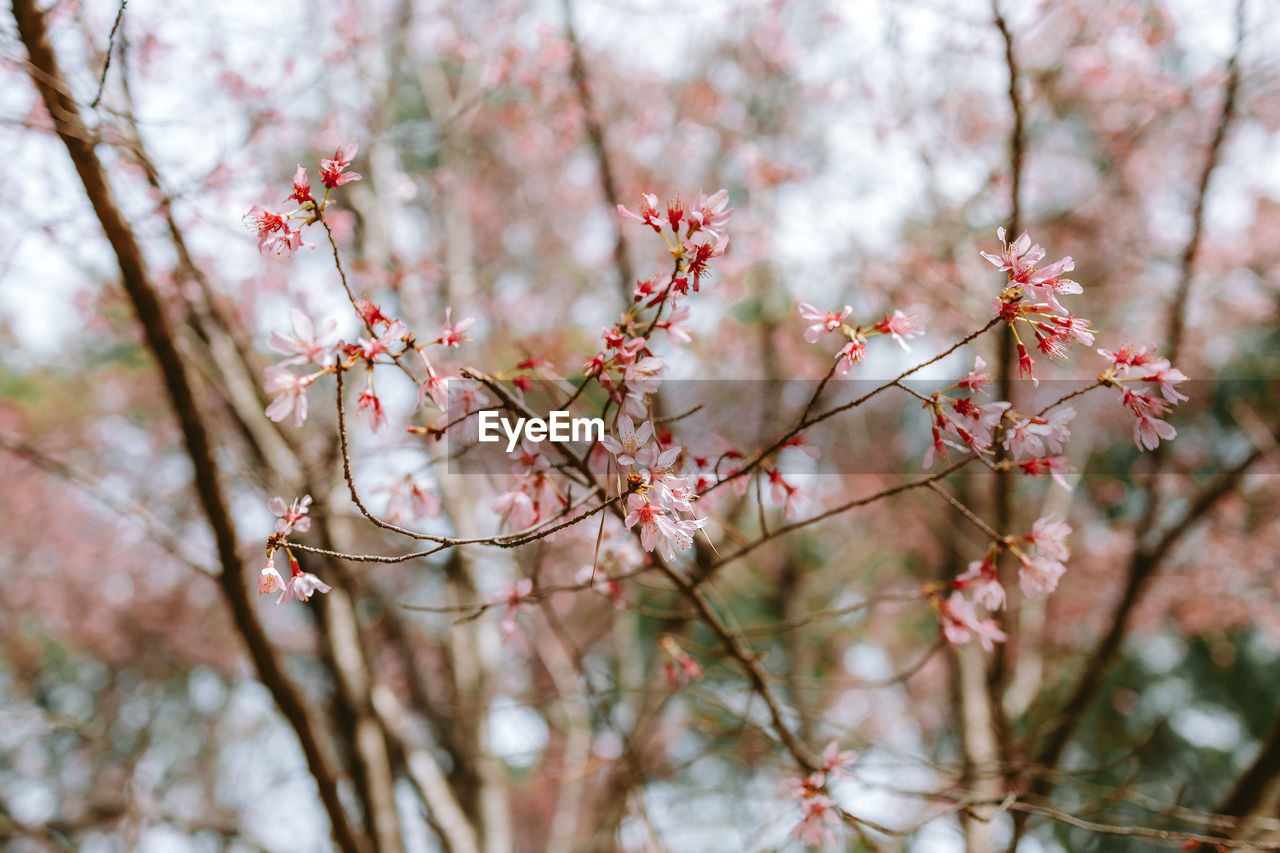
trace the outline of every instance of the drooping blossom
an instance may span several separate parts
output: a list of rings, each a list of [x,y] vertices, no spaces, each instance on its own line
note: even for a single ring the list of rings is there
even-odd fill
[[[387,416],[380,400],[375,391],[371,380],[362,391],[357,402],[357,414],[369,413],[370,420],[370,427],[372,432],[377,433],[387,422]]]
[[[315,592],[328,593],[332,588],[322,581],[314,574],[302,571],[296,559],[290,554],[289,558],[291,573],[291,577],[286,583],[275,568],[274,561],[270,555],[265,568],[261,571],[257,590],[260,595],[267,594],[278,590],[280,594],[275,603],[279,605],[292,600],[307,601]]]
[[[815,772],[802,779],[786,779],[787,793],[801,800],[801,819],[791,832],[791,837],[810,847],[834,847],[838,842],[836,831],[841,825],[841,818],[834,802],[826,792],[826,773]]]
[[[266,566],[261,570],[257,588],[258,594],[263,595],[278,591],[283,593],[285,586],[285,582],[275,567],[273,558],[268,556]]]
[[[278,600],[277,604],[290,600],[306,601],[316,592],[326,593],[331,591],[331,587],[322,581],[313,573],[299,572],[292,577],[286,587],[287,595],[282,600]]]
[[[1186,401],[1190,398],[1178,391],[1175,387],[1189,378],[1179,370],[1171,366],[1164,366],[1152,372],[1148,379],[1159,384],[1163,398],[1173,406],[1182,401]]]
[[[835,830],[841,826],[841,818],[833,800],[824,794],[817,794],[802,801],[801,805],[802,819],[791,832],[791,836],[809,847],[835,847],[839,841]]]
[[[1141,393],[1126,387],[1122,393],[1122,404],[1135,416],[1134,429],[1134,439],[1139,449],[1155,450],[1161,439],[1172,440],[1177,434],[1173,426],[1159,417],[1171,409],[1171,404],[1164,398]]]

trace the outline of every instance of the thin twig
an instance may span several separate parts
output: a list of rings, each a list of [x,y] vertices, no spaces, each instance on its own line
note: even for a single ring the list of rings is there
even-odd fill
[[[96,109],[100,102],[103,95],[106,80],[114,48],[116,34],[121,24],[128,0],[121,0],[119,8],[110,31],[103,68],[99,80],[96,94],[89,105],[89,109]]]

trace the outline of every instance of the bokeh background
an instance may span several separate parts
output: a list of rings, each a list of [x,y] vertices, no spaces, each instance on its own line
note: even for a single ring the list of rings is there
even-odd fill
[[[407,545],[360,524],[337,465],[331,384],[312,394],[313,416],[301,430],[262,417],[261,369],[278,359],[264,344],[295,307],[359,333],[324,244],[285,263],[261,257],[240,219],[253,204],[283,201],[293,170],[358,139],[361,181],[344,187],[330,216],[353,286],[427,335],[442,326],[445,308],[478,321],[449,362],[499,372],[536,355],[548,375],[576,376],[635,284],[670,263],[659,240],[613,205],[729,189],[731,249],[690,304],[691,343],[666,354],[672,378],[818,379],[835,349],[804,343],[796,302],[852,307],[867,323],[900,308],[927,322],[914,354],[928,357],[987,321],[1003,280],[980,256],[1012,213],[1051,256],[1073,255],[1084,292],[1071,306],[1099,329],[1099,345],[1158,344],[1192,380],[1195,403],[1160,456],[1139,454],[1119,403],[1076,425],[1070,493],[1039,479],[1014,483],[1011,524],[1018,531],[1052,511],[1074,526],[1068,573],[1052,598],[1011,610],[1014,639],[987,661],[1007,783],[1034,803],[1105,829],[1089,829],[1040,813],[1017,817],[1022,852],[1168,849],[1105,827],[1215,832],[1213,813],[1276,819],[1280,643],[1279,398],[1280,7],[1272,0],[1065,0],[1000,4],[1008,42],[982,2],[537,2],[129,2],[107,53],[117,2],[56,0],[45,14],[53,45],[167,306],[217,435],[217,458],[251,574],[274,525],[265,500],[310,492],[330,546],[385,553]],[[329,822],[295,734],[256,673],[218,587],[213,539],[191,491],[191,465],[97,221],[33,84],[11,15],[0,19],[0,531],[0,837],[6,850],[330,850]],[[783,789],[788,767],[747,684],[667,586],[644,576],[624,582],[622,608],[590,590],[546,598],[501,645],[498,607],[460,625],[456,613],[405,609],[490,600],[514,576],[568,585],[592,559],[595,524],[512,554],[447,555],[395,565],[315,564],[346,592],[367,670],[405,708],[403,739],[432,755],[495,850],[785,850],[800,807]],[[957,665],[918,590],[981,557],[983,537],[929,493],[857,509],[769,544],[715,577],[715,601],[758,649],[804,740],[860,750],[854,776],[835,787],[846,809],[906,835],[841,830],[849,850],[965,850]],[[399,747],[388,746],[395,832],[378,834],[356,734],[369,713],[343,684],[329,605],[281,608],[254,602],[273,649],[312,710],[342,776],[337,790],[361,835],[409,850],[443,849]],[[499,477],[447,478],[428,444],[402,427],[433,420],[389,378],[390,430],[356,434],[354,468],[377,510],[436,533],[494,532]],[[886,461],[873,477],[799,471],[802,517],[919,471],[928,422],[906,405],[898,428],[857,435]],[[707,673],[680,690],[663,682],[661,635],[676,635]],[[744,496],[715,506],[727,529],[780,523],[782,508]],[[962,376],[977,353],[996,363],[995,335],[934,366],[921,383]],[[1045,379],[1090,381],[1105,362],[1080,350],[1065,364],[1040,363]],[[857,379],[889,378],[915,361],[890,345],[874,349]],[[990,479],[961,475],[951,485],[978,512],[992,518]],[[1022,132],[1015,146],[1006,48],[1011,41]],[[994,819],[997,843],[1014,837],[1014,811]],[[836,617],[828,611],[878,596],[886,601]],[[480,801],[500,790],[500,819]]]

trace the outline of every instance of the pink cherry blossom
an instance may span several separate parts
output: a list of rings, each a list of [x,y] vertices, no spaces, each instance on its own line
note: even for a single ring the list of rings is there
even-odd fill
[[[1092,346],[1095,341],[1095,334],[1088,320],[1071,315],[1066,316],[1056,316],[1051,319],[1059,335],[1067,337],[1084,346]]]
[[[629,512],[623,521],[628,530],[638,524],[640,528],[641,543],[644,550],[652,552],[660,541],[665,542],[668,535],[674,531],[674,524],[664,511],[645,496],[637,493],[632,493],[628,497],[627,503]]]
[[[854,363],[859,363],[864,360],[866,349],[866,340],[859,335],[857,339],[849,342],[837,353],[835,371],[836,375],[843,377],[849,373]]]
[[[614,455],[620,465],[632,466],[637,464],[637,455],[641,449],[652,437],[653,431],[651,423],[645,420],[637,430],[631,417],[625,414],[619,416],[616,426],[617,438],[606,436],[600,442],[608,452]]]
[[[1068,458],[1062,456],[1035,457],[1018,463],[1024,474],[1034,477],[1038,477],[1048,473],[1057,484],[1067,491],[1072,491],[1072,486],[1063,476],[1071,471]]]
[[[394,524],[398,524],[408,521],[418,521],[424,518],[438,516],[442,508],[441,497],[430,489],[429,482],[420,477],[406,476],[381,489],[388,494],[385,513],[387,520]]]
[[[1034,523],[1032,531],[1027,538],[1033,544],[1041,555],[1057,561],[1066,561],[1070,555],[1070,551],[1064,542],[1073,530],[1069,525],[1061,521],[1054,521],[1053,516],[1046,516],[1039,519]]]
[[[839,751],[838,741],[831,741],[825,748],[822,754],[822,770],[832,777],[851,777],[852,775],[845,767],[854,762],[858,756],[857,751]]]
[[[446,308],[446,318],[441,335],[436,342],[455,349],[462,343],[471,339],[465,337],[465,332],[476,320],[470,317],[460,320],[455,327],[451,321],[451,308]]]
[[[289,600],[306,601],[316,592],[325,593],[331,591],[331,587],[318,578],[315,574],[298,571],[291,577],[281,598],[277,600],[277,605]]]
[[[303,241],[299,230],[290,228],[287,216],[273,212],[259,205],[255,205],[245,217],[246,224],[257,230],[259,252],[264,255],[289,256],[302,247],[313,249],[315,245]]]
[[[905,351],[910,353],[911,349],[904,339],[922,336],[925,331],[923,325],[914,314],[905,314],[899,310],[895,310],[892,316],[886,315],[885,319],[875,324],[874,328],[889,335]]]
[[[1016,349],[1018,366],[1019,378],[1032,381],[1034,387],[1038,387],[1039,380],[1035,377],[1034,370],[1034,363],[1025,346],[1021,343],[1016,343]]]
[[[520,612],[531,612],[533,608],[526,600],[533,591],[533,579],[525,577],[514,584],[504,578],[501,582],[502,591],[495,597],[494,602],[499,603],[505,602],[507,606],[504,611],[500,623],[500,630],[504,643],[514,636],[517,630],[516,620]]]
[[[356,302],[356,310],[361,319],[369,328],[373,328],[378,324],[391,325],[391,320],[383,314],[379,307],[367,298],[362,298]]]
[[[528,493],[522,489],[517,489],[500,494],[489,507],[492,512],[499,516],[501,522],[508,525],[511,529],[520,530],[526,529],[536,524],[539,519],[539,513]]]
[[[303,206],[314,203],[306,173],[306,170],[300,163],[297,167],[293,181],[293,186],[291,195],[285,200],[293,200],[298,202],[298,204]]]
[[[371,361],[381,354],[390,354],[393,347],[409,332],[403,321],[395,320],[389,324],[386,330],[379,336],[372,340],[362,337],[358,338],[358,344],[360,348],[360,354],[365,358]]]
[[[791,832],[791,837],[810,847],[835,847],[839,840],[835,830],[842,825],[840,816],[833,800],[824,794],[816,794],[801,801],[802,819]]]
[[[266,565],[261,571],[257,588],[258,594],[263,595],[279,591],[283,593],[285,586],[285,582],[275,567],[273,558],[268,557]]]
[[[1103,348],[1096,349],[1098,353],[1112,363],[1119,376],[1134,376],[1140,378],[1155,374],[1170,367],[1168,360],[1156,355],[1152,346],[1141,346],[1126,344],[1114,352]]]
[[[357,402],[357,414],[369,413],[371,431],[377,433],[387,422],[387,417],[381,402],[370,382],[362,391]]]
[[[990,373],[983,372],[986,366],[985,360],[980,356],[976,356],[973,367],[964,378],[957,384],[973,393],[979,393],[992,383],[992,377]]]
[[[1006,230],[1001,226],[996,233],[1002,244],[1002,249],[997,255],[980,251],[980,255],[1002,271],[1007,271],[1011,281],[1024,282],[1028,279],[1038,263],[1046,254],[1045,250],[1038,245],[1032,247],[1029,235],[1025,230],[1013,243],[1006,242]]]
[[[724,227],[734,210],[728,206],[728,190],[721,189],[709,196],[699,192],[689,210],[687,216],[690,234],[700,230],[705,230],[717,236],[722,236]]]
[[[307,416],[308,409],[305,391],[308,385],[313,381],[313,377],[296,375],[284,367],[273,365],[265,368],[264,372],[265,378],[264,387],[267,394],[272,398],[265,411],[266,416],[272,421],[281,422],[293,412],[295,427],[301,427]]]
[[[798,303],[798,310],[802,318],[811,324],[805,329],[804,338],[808,343],[815,343],[827,334],[840,328],[845,318],[849,316],[852,310],[850,306],[846,305],[842,312],[825,312],[808,303]]]
[[[288,582],[284,583],[279,596],[275,603],[279,605],[293,600],[306,601],[316,592],[326,593],[331,591],[331,587],[319,579],[316,575],[302,571],[296,559],[290,555],[291,577]],[[267,568],[263,570],[263,576],[267,578],[267,569],[275,570],[272,562],[269,558]],[[270,578],[265,582],[269,585],[278,581],[280,575],[276,574],[274,578]],[[262,592],[264,581],[260,578],[259,591]]]
[[[312,319],[298,309],[290,309],[290,317],[293,328],[293,334],[288,334],[273,330],[267,340],[268,346],[277,352],[291,357],[279,363],[283,365],[306,363],[310,362],[325,368],[334,362],[333,346],[336,342],[336,319],[329,318],[317,334]]]
[[[308,532],[311,526],[311,518],[307,516],[312,500],[311,495],[305,495],[301,498],[294,500],[292,504],[286,505],[284,499],[278,496],[271,498],[268,502],[268,509],[277,516],[276,529],[277,534],[286,535],[294,530],[300,533]]]
[[[354,141],[338,148],[332,159],[321,159],[320,172],[322,181],[327,188],[334,188],[356,180],[360,180],[362,176],[358,173],[345,171],[357,154],[359,146]]]
[[[684,345],[693,341],[692,336],[685,326],[691,311],[686,305],[679,305],[671,311],[666,320],[657,323],[654,327],[666,330],[672,351],[681,352]]]
[[[657,232],[661,233],[661,222],[657,208],[659,204],[657,195],[646,193],[641,195],[644,203],[640,208],[640,214],[633,213],[622,204],[617,204],[617,211],[623,216],[647,224]]]
[[[1134,440],[1139,449],[1155,450],[1161,439],[1168,441],[1173,440],[1177,434],[1176,429],[1166,421],[1145,412],[1138,416],[1134,423]]]
[[[991,611],[1003,609],[1006,603],[1006,592],[999,580],[996,566],[989,557],[984,559],[970,562],[966,572],[958,576],[953,585],[960,589],[972,590],[973,601]]]
[[[1171,366],[1165,366],[1153,371],[1148,379],[1159,384],[1163,398],[1174,406],[1181,401],[1185,401],[1190,398],[1179,392],[1175,386],[1187,380],[1189,378],[1179,370]]]
[[[976,636],[985,650],[992,651],[994,642],[1002,642],[1008,638],[992,619],[978,619],[974,604],[957,592],[953,592],[949,598],[941,602],[940,610],[943,632],[947,641],[954,645],[965,644]]]
[[[1065,570],[1065,566],[1059,561],[1043,555],[1034,557],[1020,556],[1019,585],[1023,595],[1028,598],[1033,598],[1053,592]]]

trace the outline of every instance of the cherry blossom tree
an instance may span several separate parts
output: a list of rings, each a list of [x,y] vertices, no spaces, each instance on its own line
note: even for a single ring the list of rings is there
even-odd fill
[[[340,849],[344,851],[1280,849],[1280,693],[1266,676],[1277,658],[1277,282],[1275,244],[1276,65],[1263,4],[1061,3],[659,5],[345,2],[322,7],[13,0],[5,42],[6,233],[0,452],[10,586],[1,611],[0,837],[15,849]]]

